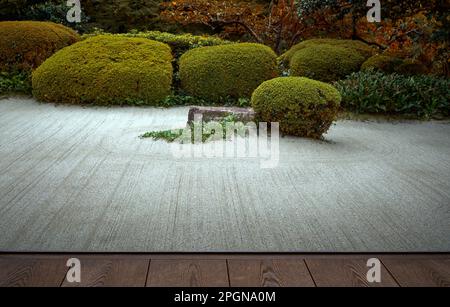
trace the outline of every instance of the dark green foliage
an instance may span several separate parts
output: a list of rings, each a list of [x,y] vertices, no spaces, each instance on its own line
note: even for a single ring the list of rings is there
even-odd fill
[[[82,2],[82,7],[92,23],[98,27],[111,32],[126,32],[135,29],[144,30],[150,28],[158,19],[160,0],[86,0]]]
[[[2,95],[14,93],[31,94],[31,77],[30,73],[24,71],[24,72],[15,73],[1,72],[0,75],[0,95]]]
[[[346,79],[338,82],[335,85],[341,94],[343,107],[349,110],[364,113],[403,114],[408,114],[423,118],[446,116],[450,116],[450,80],[446,79],[429,76],[405,76],[397,74],[384,74],[380,72],[368,71],[353,74]]]

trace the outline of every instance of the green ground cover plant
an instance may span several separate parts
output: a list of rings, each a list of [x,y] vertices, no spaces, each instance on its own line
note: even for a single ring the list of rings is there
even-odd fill
[[[169,143],[177,141],[184,144],[189,143],[195,143],[195,136],[194,132],[197,125],[200,126],[202,139],[201,140],[203,143],[215,140],[219,140],[220,135],[223,140],[228,140],[231,136],[227,134],[227,125],[232,124],[237,128],[237,134],[244,137],[247,129],[243,123],[237,121],[236,117],[233,115],[228,115],[218,122],[221,127],[222,133],[218,134],[213,130],[209,129],[207,126],[209,122],[195,123],[189,124],[186,128],[182,129],[177,129],[157,131],[153,131],[147,132],[140,136],[142,138],[151,138],[154,140],[164,140]]]
[[[32,92],[31,79],[31,75],[27,72],[10,73],[8,72],[0,72],[0,96],[10,94],[25,94],[30,95]]]
[[[412,115],[423,119],[450,115],[450,79],[430,76],[406,76],[398,74],[385,74],[381,72],[373,71],[366,71],[352,74],[347,79],[336,82],[335,85],[341,94],[342,98],[342,106],[347,110],[360,113],[389,114],[401,114]]]

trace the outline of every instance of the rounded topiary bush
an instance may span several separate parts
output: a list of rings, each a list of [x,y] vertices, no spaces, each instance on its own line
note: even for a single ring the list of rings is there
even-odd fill
[[[337,116],[341,99],[339,92],[332,86],[326,83],[301,77],[281,77],[264,82],[256,89],[252,96],[252,105],[257,115],[258,120],[265,122],[279,122],[280,126],[280,130],[283,134],[306,137],[319,138],[327,131]]]
[[[0,23],[0,71],[30,70],[37,67],[55,52],[80,40],[80,38],[78,34],[65,26],[49,22],[27,21],[5,21]]]
[[[375,55],[367,59],[362,65],[360,69],[364,71],[368,70],[372,70],[384,72],[391,73],[395,72],[399,65],[403,64],[403,60],[399,58],[393,56],[385,55]]]
[[[37,69],[33,73],[32,77],[33,93],[37,99],[49,102],[111,104],[156,104],[170,94],[172,77],[171,51],[168,45],[146,39],[136,38],[126,38],[111,36],[95,36],[61,50],[47,60]]]
[[[424,64],[417,60],[413,59],[406,59],[396,68],[396,72],[400,74],[407,75],[421,75],[429,73],[427,68]]]
[[[355,51],[350,49],[329,45],[319,45],[302,49],[296,52],[292,58],[290,63],[291,73],[292,76],[302,76],[321,81],[330,82],[339,80],[352,73],[360,70],[361,64],[364,62],[365,58]]]
[[[320,45],[329,45],[349,49],[355,51],[366,59],[372,56],[375,52],[373,48],[367,44],[363,42],[355,40],[328,39],[310,39],[302,42],[293,46],[286,52],[279,57],[280,62],[286,66],[288,66],[290,61],[297,51],[299,51],[303,49]]]
[[[180,58],[179,69],[181,84],[184,91],[191,95],[214,101],[220,101],[226,97],[239,98],[250,97],[255,88],[264,81],[273,78],[277,76],[277,71],[276,54],[268,47],[260,44],[248,43],[235,44],[218,46],[204,47],[191,50],[186,53]]]

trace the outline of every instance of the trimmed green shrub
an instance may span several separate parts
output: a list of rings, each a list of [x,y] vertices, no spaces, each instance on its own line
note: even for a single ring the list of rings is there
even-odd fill
[[[407,75],[420,75],[427,74],[428,70],[426,66],[419,61],[412,59],[405,59],[405,60],[395,57],[387,55],[375,55],[362,64],[361,70],[365,71],[370,70],[379,71],[387,73],[397,73]]]
[[[121,37],[131,37],[144,38],[157,41],[168,44],[172,49],[175,58],[179,58],[182,54],[191,49],[207,46],[215,46],[219,45],[232,44],[233,42],[221,39],[219,37],[203,35],[205,36],[200,36],[189,34],[174,34],[165,32],[155,31],[149,31],[139,32],[133,31],[129,33],[119,34],[112,34],[101,32],[96,32],[89,34],[83,35],[83,38],[87,38],[99,35],[113,35]]]
[[[6,21],[0,23],[0,71],[13,71],[30,70],[37,67],[50,56],[60,49],[70,45],[80,40],[78,34],[65,26],[49,22],[25,21]]]
[[[125,38],[110,36],[98,36],[80,42],[57,52],[54,56],[48,59],[34,72],[32,77],[33,93],[37,99],[49,102],[63,103],[128,104],[143,104],[154,105],[164,99],[171,92],[172,68],[172,56],[168,45],[146,39],[136,38]]]
[[[258,120],[265,122],[279,122],[280,126],[280,131],[284,134],[319,139],[327,131],[337,116],[341,99],[339,92],[332,86],[322,82],[300,77],[281,77],[264,82],[254,92],[251,99],[252,105],[257,115]]]
[[[327,82],[335,81],[341,79],[350,74],[359,70],[365,58],[355,51],[350,49],[329,45],[319,45],[302,49],[296,52],[292,58],[290,64],[292,76],[302,76],[316,80]]]
[[[246,43],[197,48],[189,51],[182,56],[179,63],[180,71],[179,71],[182,89],[191,95],[217,102],[229,98],[227,97],[240,98],[250,97],[253,91],[264,81],[273,78],[277,76],[277,66],[275,53],[268,47],[260,44]]]
[[[374,49],[367,44],[363,42],[355,40],[326,39],[311,39],[302,42],[293,46],[286,52],[279,57],[279,61],[286,67],[288,66],[292,58],[297,51],[307,48],[319,45],[329,45],[354,50],[366,59],[374,54]]]
[[[361,72],[350,75],[346,80],[338,81],[335,85],[342,95],[342,106],[349,110],[364,113],[403,114],[408,114],[420,117],[446,116],[450,116],[450,79],[438,78],[430,76],[412,76],[410,77],[397,74],[386,74],[379,72],[369,71],[367,72]]]
[[[383,71],[381,72],[391,73],[395,72],[399,65],[403,64],[403,60],[399,58],[391,56],[385,55],[375,55],[367,59],[362,65],[360,69],[364,71],[368,70]]]

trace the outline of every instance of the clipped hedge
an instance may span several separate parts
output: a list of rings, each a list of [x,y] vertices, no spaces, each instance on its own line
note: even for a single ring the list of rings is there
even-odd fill
[[[5,21],[0,23],[0,71],[30,70],[37,67],[55,52],[80,40],[80,38],[78,34],[65,26],[49,22],[27,21]]]
[[[310,39],[302,42],[293,46],[286,52],[279,57],[279,61],[287,68],[291,60],[295,53],[303,49],[320,45],[328,45],[354,50],[366,59],[372,56],[375,52],[375,50],[367,44],[363,42],[355,40],[328,39],[327,39]]]
[[[170,94],[171,88],[172,72],[170,47],[165,44],[146,39],[134,38],[125,38],[110,36],[97,36],[77,43],[58,52],[42,64],[32,75],[33,93],[37,99],[49,102],[73,103],[118,104],[156,104]]]
[[[221,45],[232,44],[233,42],[225,40],[215,36],[206,36],[208,35],[201,36],[189,34],[174,34],[165,32],[155,31],[149,31],[139,32],[133,31],[129,33],[119,34],[114,34],[115,36],[124,37],[131,37],[144,38],[157,41],[168,44],[172,49],[175,58],[179,58],[182,54],[191,49],[208,46],[214,46]],[[113,34],[98,32],[97,33],[87,34],[82,37],[87,38],[92,37],[98,35],[113,35]]]
[[[259,120],[265,122],[279,122],[280,126],[280,131],[284,134],[304,137],[317,138],[321,138],[323,134],[327,132],[332,123],[336,119],[340,104],[341,97],[338,91],[332,85],[302,77],[281,77],[264,82],[256,89],[252,96],[252,105],[256,113]]]
[[[264,81],[273,78],[277,76],[277,66],[275,53],[268,47],[260,44],[248,43],[242,43],[228,45],[198,48],[189,51],[180,58],[179,67],[179,71],[182,89],[190,95],[195,96],[215,102],[219,102],[229,97],[236,98],[241,98],[250,97],[253,91]]]
[[[366,72],[361,72],[350,75],[346,80],[338,81],[335,85],[342,95],[342,105],[348,110],[364,113],[398,114],[413,115],[416,117],[431,117],[450,116],[450,80],[445,78],[440,78],[429,76],[407,76],[396,74],[385,74],[381,72],[368,71]]]
[[[355,51],[350,49],[329,45],[319,45],[302,49],[296,52],[292,58],[290,64],[292,76],[301,76],[325,82],[337,81],[352,73],[360,70],[361,64],[364,62],[365,58]]]

